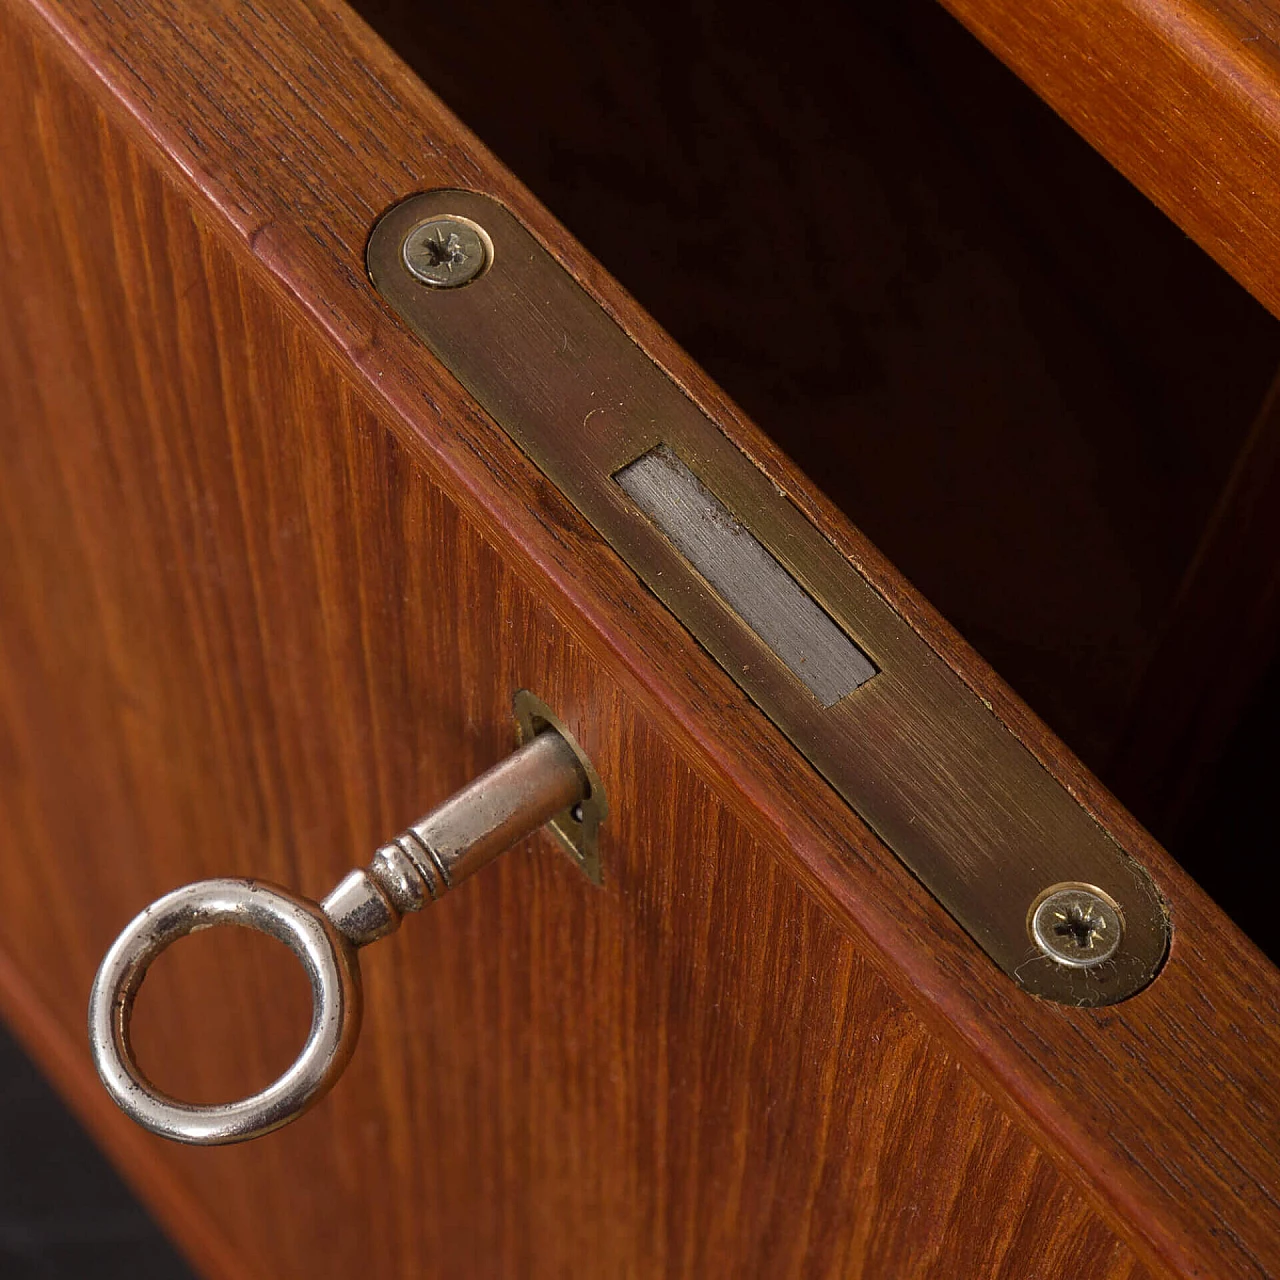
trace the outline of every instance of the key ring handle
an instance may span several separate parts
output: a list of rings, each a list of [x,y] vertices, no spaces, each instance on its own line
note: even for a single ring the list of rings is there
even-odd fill
[[[354,1050],[361,1019],[360,973],[355,948],[322,911],[319,904],[274,885],[247,879],[220,878],[191,883],[158,899],[132,920],[105,955],[92,988],[89,1011],[89,1038],[98,1073],[116,1103],[143,1127],[164,1137],[196,1145],[219,1145],[261,1136],[289,1122],[320,1099],[340,1076]],[[168,946],[187,934],[218,925],[250,927],[283,941],[301,962],[310,982],[314,1009],[308,1038],[294,1063],[268,1087],[239,1101],[212,1105],[187,1104],[164,1094],[147,1079],[135,1060],[129,1034],[134,1003],[150,965]]]

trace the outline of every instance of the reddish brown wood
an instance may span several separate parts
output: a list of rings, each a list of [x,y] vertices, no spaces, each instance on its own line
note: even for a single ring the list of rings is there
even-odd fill
[[[214,6],[195,17],[10,6],[3,30],[4,276],[0,685],[4,798],[21,855],[0,860],[3,947],[16,973],[0,994],[88,1100],[82,1014],[96,955],[131,910],[174,882],[216,872],[258,872],[318,893],[383,837],[505,749],[509,692],[527,683],[560,709],[598,763],[614,802],[601,892],[545,845],[517,852],[368,956],[368,1024],[352,1073],[326,1105],[294,1128],[250,1148],[194,1152],[152,1143],[141,1177],[169,1180],[168,1221],[194,1209],[267,1272],[497,1273],[706,1274],[1027,1275],[1029,1259],[1049,1276],[1262,1276],[1275,1267],[1278,977],[1035,719],[421,86],[346,13],[281,4],[270,14]],[[1159,880],[1171,900],[1176,940],[1164,975],[1139,998],[1109,1011],[1072,1011],[1021,997],[833,795],[373,298],[359,266],[369,221],[400,193],[452,181],[503,197],[788,491]],[[152,1052],[214,1091],[232,1084],[218,1058],[197,1060],[198,1018],[166,1002],[173,1024]],[[258,1016],[215,1037],[250,1034],[264,1065],[289,1032]]]
[[[975,1085],[778,861],[648,723],[646,715],[397,443],[344,370],[193,217],[192,208],[110,133],[46,63],[40,75],[7,61],[55,112],[59,137],[96,139],[43,195],[65,211],[59,226],[25,218],[5,225],[9,251],[31,263],[6,342],[12,452],[6,459],[6,638],[4,697],[21,777],[23,859],[4,863],[5,950],[58,1026],[35,1028],[45,1056],[75,1039],[79,1091],[90,1090],[79,1022],[95,956],[130,909],[179,878],[251,870],[319,892],[390,828],[497,756],[509,742],[509,691],[527,683],[562,707],[605,773],[617,817],[607,847],[609,888],[597,892],[546,842],[518,853],[366,956],[368,1016],[358,1059],[331,1104],[267,1144],[197,1152],[130,1135],[144,1189],[165,1180],[174,1190],[159,1205],[210,1273],[243,1274],[187,1228],[192,1212],[267,1275],[648,1274],[1022,1274],[1026,1250],[1051,1252],[1058,1274],[1146,1275],[1056,1167]],[[164,965],[147,997],[142,1048],[165,1083],[200,1097],[228,1096],[261,1078],[298,1032],[261,961],[207,934],[197,964]],[[77,273],[96,242],[80,230],[111,192],[128,190],[111,220],[121,273]],[[242,993],[240,1006],[192,1004],[217,983]],[[60,876],[77,879],[77,896],[59,909],[49,890]],[[90,367],[94,381],[29,373]]]
[[[1147,0],[1040,0],[1020,5],[1001,0],[943,0],[947,7],[1272,312],[1280,312],[1280,122],[1280,13],[1264,0]]]

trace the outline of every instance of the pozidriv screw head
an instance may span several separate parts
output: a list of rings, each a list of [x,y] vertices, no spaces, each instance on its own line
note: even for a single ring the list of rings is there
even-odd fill
[[[421,282],[434,288],[454,288],[471,283],[487,270],[493,259],[492,241],[482,227],[468,219],[453,215],[437,215],[420,223],[410,231],[403,244],[403,260],[410,273]]]
[[[1122,917],[1115,903],[1099,889],[1089,885],[1072,883],[1053,886],[1040,895],[1031,908],[1028,923],[1031,939],[1042,953],[1058,963],[1075,968],[1091,968],[1111,958],[1119,947],[1123,933]]]

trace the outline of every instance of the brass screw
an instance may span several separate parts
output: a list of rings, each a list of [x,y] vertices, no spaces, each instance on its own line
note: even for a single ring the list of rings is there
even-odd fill
[[[433,288],[447,289],[469,284],[481,276],[493,262],[493,248],[491,240],[482,227],[468,219],[452,215],[438,215],[421,222],[410,231],[404,242],[402,254],[405,266],[416,279]]]
[[[1120,946],[1123,933],[1123,923],[1119,909],[1110,898],[1094,886],[1075,883],[1066,883],[1053,886],[1040,895],[1033,904],[1028,917],[1029,932],[1032,940],[1042,953],[1056,962],[1072,968],[1091,968],[1111,958]]]

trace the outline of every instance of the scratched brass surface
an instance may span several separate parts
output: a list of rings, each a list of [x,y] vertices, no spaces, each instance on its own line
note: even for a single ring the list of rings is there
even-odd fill
[[[367,268],[379,293],[488,414],[511,437],[999,966],[1027,991],[1073,1004],[1107,1004],[1131,995],[1152,980],[1167,950],[1169,923],[1151,880],[815,527],[581,288],[508,210],[478,193],[444,190],[413,196],[384,215],[370,237]],[[827,708],[628,498],[614,478],[620,470],[662,445],[673,451],[730,513],[771,553],[873,663],[878,674]],[[1027,912],[1044,890],[1061,881],[1094,884],[1118,904],[1124,918],[1124,941],[1111,959],[1091,969],[1067,968],[1042,955],[1029,938]],[[433,289],[410,276],[400,252],[406,235],[425,218],[449,212],[483,225],[493,243],[493,263],[481,278],[459,289]]]

